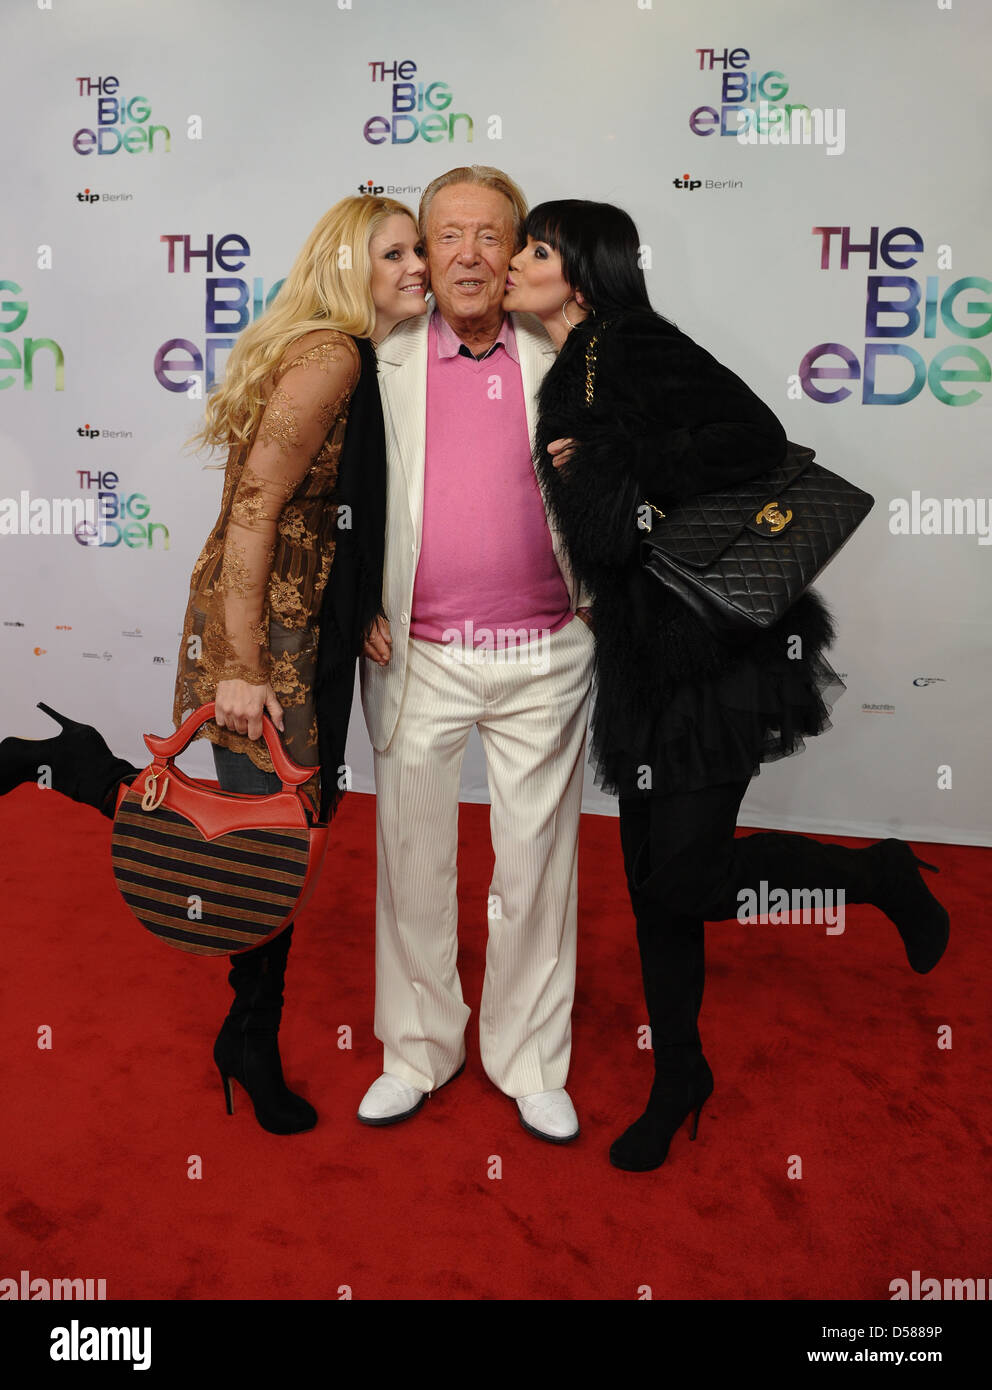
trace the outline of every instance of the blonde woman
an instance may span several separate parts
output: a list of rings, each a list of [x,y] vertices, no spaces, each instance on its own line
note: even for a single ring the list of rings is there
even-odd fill
[[[326,767],[322,788],[308,783],[325,816],[333,813],[352,697],[354,665],[364,637],[380,611],[385,498],[385,457],[374,348],[399,321],[425,312],[426,263],[413,213],[390,198],[359,196],[343,199],[328,211],[313,230],[268,312],[241,335],[230,357],[225,380],[210,396],[198,443],[227,451],[221,512],[193,569],[173,707],[176,724],[205,702],[215,701],[215,722],[200,732],[212,741],[218,781],[227,792],[264,793],[280,788],[261,734],[263,712],[268,712],[297,763]],[[233,1078],[245,1086],[263,1129],[292,1134],[314,1127],[317,1112],[284,1085],[277,1039],[292,926],[270,943],[231,958],[235,1000],[213,1048],[231,1114]],[[34,776],[40,759],[52,766],[55,787],[112,815],[118,783],[138,771],[112,756],[96,731],[56,715],[64,730],[44,744],[8,738],[0,750],[0,792]]]

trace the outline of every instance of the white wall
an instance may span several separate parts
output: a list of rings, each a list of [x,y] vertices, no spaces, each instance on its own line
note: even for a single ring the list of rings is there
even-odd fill
[[[77,474],[117,473],[115,492],[169,532],[131,529],[132,546],[87,547],[66,536],[0,535],[3,732],[48,733],[38,698],[101,726],[121,753],[139,759],[141,732],[167,730],[189,571],[218,508],[221,476],[182,451],[203,403],[162,387],[153,368],[157,349],[174,337],[205,347],[206,262],[168,274],[166,235],[189,235],[194,249],[235,233],[251,245],[244,270],[227,272],[265,294],[288,267],[309,228],[329,205],[368,179],[416,205],[420,186],[455,163],[495,163],[514,175],[532,202],[570,195],[614,201],[630,210],[652,255],[648,279],[655,305],[743,376],[781,416],[789,435],[876,495],[878,506],[820,586],[841,622],[834,663],[848,680],[831,733],[755,780],[742,817],[749,824],[990,844],[992,837],[984,699],[990,686],[989,549],[974,535],[891,535],[890,500],[913,495],[988,500],[989,382],[948,383],[951,394],[976,390],[976,404],[948,406],[926,385],[905,404],[862,404],[860,380],[842,403],[818,403],[794,385],[801,358],[816,343],[844,343],[863,363],[868,274],[936,278],[939,296],[959,278],[992,276],[985,157],[989,9],[853,0],[824,5],[701,0],[692,7],[602,0],[432,0],[426,7],[399,0],[298,0],[291,6],[175,0],[168,5],[28,0],[4,16],[8,123],[0,278],[20,286],[0,293],[0,362],[17,363],[27,338],[54,339],[64,355],[64,383],[57,389],[52,350],[38,346],[31,390],[16,366],[0,367],[1,498],[94,496]],[[723,68],[700,70],[700,49],[749,51],[736,73],[784,73],[788,100],[845,114],[843,154],[818,146],[751,146],[690,130],[690,112],[719,102]],[[371,144],[362,135],[367,118],[390,114],[393,79],[374,81],[370,62],[414,62],[413,83],[446,83],[458,120],[453,139]],[[956,298],[957,332],[936,313],[907,338],[885,338],[930,359],[954,343],[982,355],[946,364],[987,378],[988,278]],[[162,126],[151,151],[78,154],[74,132],[96,128],[98,94],[79,92],[79,79],[118,78],[116,97],[147,99],[126,126]],[[925,245],[913,268],[869,267],[864,252],[824,271],[815,226],[850,227],[854,242],[908,225]],[[370,754],[359,714],[348,747],[358,789],[371,790]],[[884,357],[875,386],[891,394],[911,378],[910,358]],[[486,799],[481,749],[473,743],[465,765],[465,798]],[[585,809],[614,811],[589,782]],[[188,765],[210,772],[202,745]],[[950,767],[950,788],[938,787],[938,768]],[[704,187],[676,188],[685,173]]]

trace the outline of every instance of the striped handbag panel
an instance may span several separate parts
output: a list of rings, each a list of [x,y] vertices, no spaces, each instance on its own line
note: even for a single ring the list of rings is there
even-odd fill
[[[201,955],[234,954],[254,947],[276,933],[294,910],[307,875],[309,832],[306,827],[275,829],[244,829],[208,841],[189,820],[163,805],[150,812],[142,811],[139,798],[129,793],[118,809],[112,840],[112,864],[117,886],[134,915],[150,932],[177,949]]]

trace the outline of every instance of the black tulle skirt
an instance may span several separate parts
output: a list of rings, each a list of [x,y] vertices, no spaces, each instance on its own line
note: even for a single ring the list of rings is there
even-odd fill
[[[648,715],[635,719],[627,712],[623,679],[607,682],[598,678],[592,724],[592,759],[598,785],[605,791],[624,796],[683,792],[758,775],[762,763],[775,761],[804,749],[806,739],[829,729],[832,707],[846,686],[821,653],[817,651],[798,661],[780,657],[760,662],[744,658],[714,677],[680,685]]]

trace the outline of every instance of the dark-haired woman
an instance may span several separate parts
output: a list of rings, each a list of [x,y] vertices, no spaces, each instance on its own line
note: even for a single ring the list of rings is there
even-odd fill
[[[829,725],[829,706],[843,686],[822,655],[834,637],[831,620],[821,600],[810,591],[768,633],[734,646],[720,641],[689,608],[650,578],[639,565],[639,519],[705,492],[727,488],[770,469],[784,459],[787,437],[775,416],[738,377],[652,309],[638,261],[639,237],[630,216],[612,205],[570,200],[542,204],[528,215],[526,247],[511,261],[504,307],[539,316],[560,352],[541,389],[536,461],[541,482],[577,574],[593,597],[597,692],[591,746],[601,787],[619,795],[621,845],[634,915],[654,1054],[655,1076],[645,1112],[611,1145],[612,1164],[636,1172],[662,1165],[674,1134],[690,1114],[695,1125],[714,1084],[697,1029],[704,984],[704,921],[737,918],[743,889],[843,889],[845,903],[873,903],[895,922],[914,970],[932,970],[946,947],[949,916],[925,886],[910,847],[892,839],[855,851],[794,834],[763,833],[735,839],[738,808],[759,763],[792,754]]]

